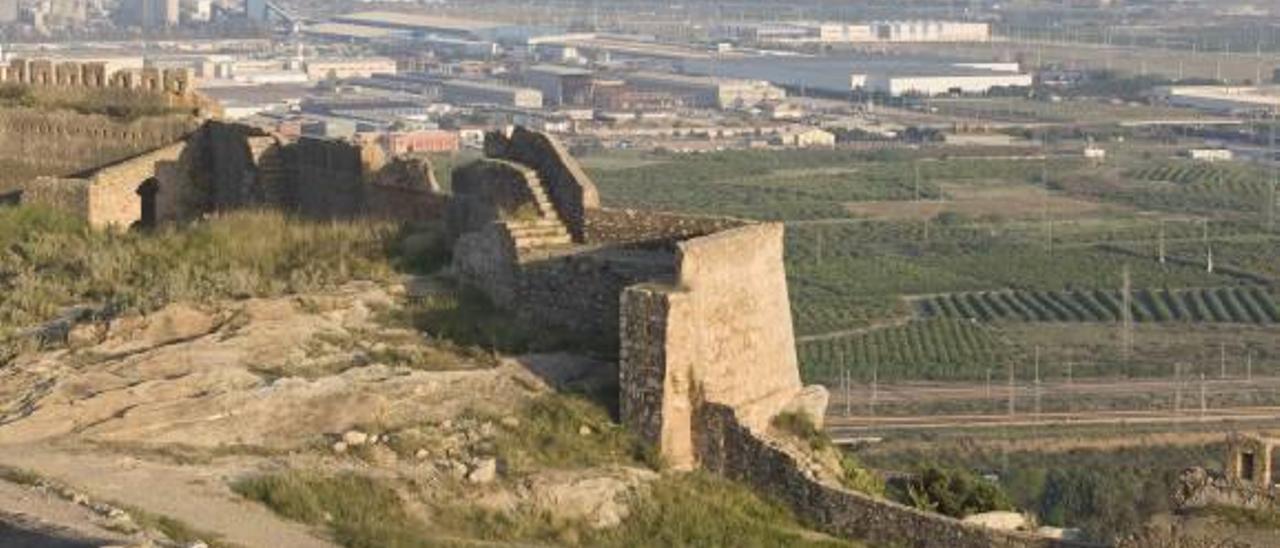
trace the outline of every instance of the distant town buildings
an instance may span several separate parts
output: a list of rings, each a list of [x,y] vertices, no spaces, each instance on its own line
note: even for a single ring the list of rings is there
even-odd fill
[[[763,80],[735,79],[653,72],[637,72],[624,75],[625,80],[639,90],[667,93],[677,98],[686,106],[702,108],[742,108],[754,106],[771,101],[778,101],[786,97],[786,91]]]
[[[180,11],[179,0],[127,0],[121,3],[123,19],[136,26],[146,29],[154,29],[175,26],[179,23]]]
[[[543,96],[541,92],[535,89],[514,86],[498,82],[454,79],[440,82],[441,99],[451,103],[466,105],[486,104],[510,106],[535,109],[543,107]]]
[[[919,42],[986,42],[991,40],[990,24],[984,23],[941,21],[880,21],[854,24],[831,22],[781,22],[726,26],[726,32],[731,36],[747,42],[766,44],[849,44]]]

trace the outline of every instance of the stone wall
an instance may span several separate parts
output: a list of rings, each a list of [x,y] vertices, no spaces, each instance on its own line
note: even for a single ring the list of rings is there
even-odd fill
[[[47,87],[72,88],[114,88],[172,95],[176,97],[187,97],[193,94],[193,77],[188,69],[164,69],[150,68],[119,70],[107,75],[106,63],[96,62],[82,63],[69,61],[57,62],[45,59],[14,58],[9,60],[4,70],[0,70],[0,82]]]
[[[584,216],[584,242],[591,244],[636,244],[670,246],[680,241],[746,225],[749,221],[720,217],[688,215],[629,209],[600,208],[587,210]]]
[[[438,188],[427,159],[387,161],[363,147],[348,142],[305,139],[294,142],[250,126],[210,121],[180,140],[119,161],[101,164],[74,177],[89,181],[86,217],[94,227],[127,227],[142,219],[144,197],[138,192],[142,184],[154,180],[154,221],[175,221],[195,218],[205,213],[246,208],[273,208],[319,219],[366,217],[405,220],[433,219],[441,217],[445,198],[432,189]],[[31,183],[20,186],[24,194]]]
[[[599,341],[601,347],[618,348],[620,341],[621,296],[628,287],[655,280],[669,281],[674,275],[674,257],[669,253],[644,250],[612,249],[582,249],[571,253],[522,256],[518,270],[516,305],[513,309],[530,321],[556,326],[577,335]]]
[[[182,141],[136,157],[100,169],[88,178],[90,182],[89,212],[88,219],[90,225],[96,228],[109,228],[127,229],[135,223],[143,220],[143,199],[139,189],[151,179],[156,186],[156,204],[157,208],[163,194],[174,193],[189,185],[186,174],[176,170],[169,170],[164,173],[168,180],[161,182],[157,176],[157,167],[161,165],[171,165],[180,159],[187,147],[187,143]],[[159,210],[153,220],[159,220]]]
[[[757,489],[774,495],[789,505],[801,519],[811,526],[834,536],[864,540],[872,544],[918,548],[1038,548],[1077,547],[1089,545],[1044,538],[1022,533],[1000,531],[962,522],[939,514],[922,511],[889,501],[875,498],[828,483],[814,476],[783,445],[765,440],[746,427],[731,407],[710,403],[699,405],[696,411],[695,441],[700,462],[708,470],[748,484]]]
[[[21,197],[21,202],[51,208],[82,218],[89,218],[89,181],[85,179],[47,177],[39,177],[24,188]]]
[[[305,216],[321,218],[348,218],[358,216],[364,209],[363,189],[366,170],[363,155],[365,147],[341,141],[303,137],[290,147],[293,170],[297,211]]]
[[[1270,486],[1261,486],[1253,482],[1246,482],[1230,474],[1215,473],[1201,468],[1192,468],[1181,472],[1174,498],[1175,505],[1180,509],[1192,509],[1216,506],[1227,506],[1270,511],[1280,508],[1280,490]]]
[[[624,380],[620,404],[624,420],[658,447],[669,466],[688,469],[697,465],[697,454],[692,450],[690,410],[703,401],[732,406],[749,428],[766,429],[769,420],[799,396],[803,388],[799,375],[783,261],[783,225],[757,223],[681,242],[677,245],[676,278],[670,287],[650,285],[627,289],[622,299],[620,372]],[[660,399],[654,395],[658,383],[663,386]]]
[[[508,134],[497,132],[486,135],[485,154],[491,158],[509,160],[523,165],[535,170],[545,187],[550,198],[575,241],[584,242],[585,216],[588,210],[600,208],[598,192],[594,183],[571,155],[551,136],[517,126]]]
[[[473,162],[454,170],[452,177],[452,202],[449,208],[447,223],[453,236],[482,229],[485,225],[514,215],[522,208],[535,207],[535,199],[531,192],[530,181],[537,178],[530,168],[504,160],[486,158]]]
[[[142,118],[129,123],[98,115],[88,115],[67,111],[50,111],[39,109],[9,108],[0,110],[0,178],[0,189],[13,188],[39,176],[79,176],[99,166],[119,161],[178,141],[198,128],[198,121],[191,116],[179,115]]]

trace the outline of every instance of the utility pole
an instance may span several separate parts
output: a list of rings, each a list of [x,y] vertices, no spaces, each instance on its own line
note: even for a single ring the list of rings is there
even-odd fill
[[[1182,362],[1175,363],[1175,396],[1174,405],[1175,415],[1180,415],[1181,411],[1182,393],[1182,385],[1181,378]]]
[[[851,372],[846,368],[845,368],[842,375],[843,383],[844,400],[845,406],[844,413],[845,417],[851,416]]]
[[[1204,373],[1201,371],[1200,378],[1199,392],[1200,400],[1200,417],[1201,421],[1205,421],[1207,409],[1206,392],[1206,382]]]
[[[914,181],[914,201],[918,202],[921,200],[920,185],[920,169],[917,161],[913,161]]]
[[[1268,204],[1268,232],[1274,232],[1275,226],[1276,194],[1277,186],[1279,179],[1277,169],[1276,146],[1276,125],[1278,121],[1274,108],[1271,112],[1269,155],[1269,161],[1271,178],[1270,185],[1270,192]]]
[[[873,365],[873,371],[871,387],[870,408],[870,415],[875,416],[878,397],[878,363]]]
[[[1214,268],[1212,248],[1209,238],[1209,221],[1207,218],[1203,220],[1203,242],[1205,246],[1206,254],[1206,270],[1209,274],[1214,272]]]
[[[1034,421],[1039,423],[1041,411],[1041,395],[1040,362],[1040,348],[1037,344],[1035,348],[1034,377]]]
[[[1015,378],[1015,369],[1012,361],[1010,361],[1008,368],[1008,415],[1012,418],[1016,413]]]
[[[1165,228],[1165,221],[1162,219],[1159,226],[1158,247],[1158,259],[1160,264],[1162,265],[1166,264],[1166,251]]]
[[[823,243],[824,245],[823,236],[824,232],[821,225],[817,225],[815,228],[817,232],[816,243],[816,261],[818,266],[821,266],[823,262]]]
[[[1131,286],[1131,279],[1129,267],[1126,264],[1123,269],[1122,294],[1122,308],[1121,312],[1122,320],[1122,355],[1127,367],[1129,365],[1133,344],[1133,324]]]
[[[1226,360],[1225,343],[1220,343],[1220,378],[1225,380],[1226,376]]]

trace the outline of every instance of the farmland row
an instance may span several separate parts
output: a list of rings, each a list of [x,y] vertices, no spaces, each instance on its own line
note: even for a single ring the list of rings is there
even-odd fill
[[[1123,299],[1119,291],[1094,289],[1089,290],[1039,291],[993,291],[946,294],[917,300],[917,311],[924,316],[955,319],[974,319],[986,322],[1003,321],[1048,322],[1115,322],[1122,318]],[[1227,287],[1178,290],[1144,289],[1132,291],[1130,303],[1133,320],[1137,322],[1192,322],[1272,324],[1280,321],[1280,309],[1271,294],[1260,286]]]

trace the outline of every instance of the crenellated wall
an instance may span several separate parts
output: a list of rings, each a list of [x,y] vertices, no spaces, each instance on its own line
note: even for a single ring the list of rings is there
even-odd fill
[[[119,70],[108,75],[105,63],[97,62],[84,63],[68,61],[58,62],[47,59],[11,58],[0,74],[0,83],[19,84],[47,87],[76,88],[113,88],[165,94],[184,99],[194,94],[193,79],[190,69],[164,69],[148,68]]]

